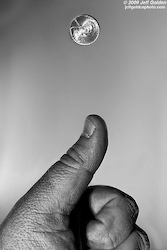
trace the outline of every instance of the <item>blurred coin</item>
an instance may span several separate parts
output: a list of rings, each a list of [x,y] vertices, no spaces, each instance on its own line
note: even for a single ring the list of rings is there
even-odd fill
[[[100,28],[98,23],[93,17],[86,14],[83,14],[76,17],[71,21],[70,30],[70,35],[74,42],[75,42],[80,45],[89,45],[93,43],[97,40],[98,37],[100,32]]]

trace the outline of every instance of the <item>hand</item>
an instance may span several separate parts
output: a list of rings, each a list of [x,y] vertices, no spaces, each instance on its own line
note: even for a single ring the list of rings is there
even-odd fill
[[[53,250],[70,250],[103,249],[109,250],[113,249],[120,250],[132,250],[141,249],[139,250],[149,249],[149,243],[148,238],[144,231],[137,227],[135,223],[138,215],[138,208],[135,202],[131,197],[120,191],[114,188],[103,186],[99,186],[87,187],[97,169],[100,165],[107,149],[107,130],[104,121],[98,116],[92,115],[87,118],[85,124],[83,133],[79,139],[58,162],[53,165],[43,176],[16,204],[2,224],[0,230],[0,249],[5,250],[26,250],[30,249]]]

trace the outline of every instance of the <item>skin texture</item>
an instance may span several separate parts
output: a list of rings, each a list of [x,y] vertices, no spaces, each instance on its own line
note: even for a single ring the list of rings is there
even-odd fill
[[[0,228],[0,249],[5,250],[33,250],[37,249],[46,250],[85,250],[89,249],[108,250],[114,249],[119,250],[126,250],[149,249],[149,241],[145,232],[136,225],[136,221],[138,214],[138,207],[133,198],[121,191],[115,188],[106,186],[97,186],[87,187],[90,181],[103,160],[108,144],[107,130],[106,125],[102,118],[96,115],[91,115],[86,118],[83,132],[78,141],[45,173],[42,177],[16,204],[2,224]]]

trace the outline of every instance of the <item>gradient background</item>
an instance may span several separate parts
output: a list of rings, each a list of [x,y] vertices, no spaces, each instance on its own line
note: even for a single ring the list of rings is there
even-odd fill
[[[101,115],[107,123],[109,132],[109,148],[102,165],[93,179],[93,184],[102,184],[114,186],[125,191],[134,197],[140,208],[138,224],[146,230],[150,238],[153,250],[165,250],[167,245],[167,151],[167,14],[167,10],[146,10],[124,11],[123,0],[28,0],[0,0],[0,7],[0,223],[14,204],[36,181],[78,138],[81,132],[84,120],[87,115],[94,113]],[[92,15],[99,21],[101,28],[101,34],[97,42],[89,46],[80,46],[74,43],[69,36],[69,26],[72,19],[80,13],[86,13]]]

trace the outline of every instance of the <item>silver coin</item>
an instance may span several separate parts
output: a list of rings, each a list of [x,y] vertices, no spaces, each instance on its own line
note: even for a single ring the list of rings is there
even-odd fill
[[[83,14],[76,17],[71,21],[70,28],[70,35],[74,42],[75,42],[80,45],[89,45],[95,42],[99,36],[100,30],[99,24],[98,23],[93,17],[86,14]]]

